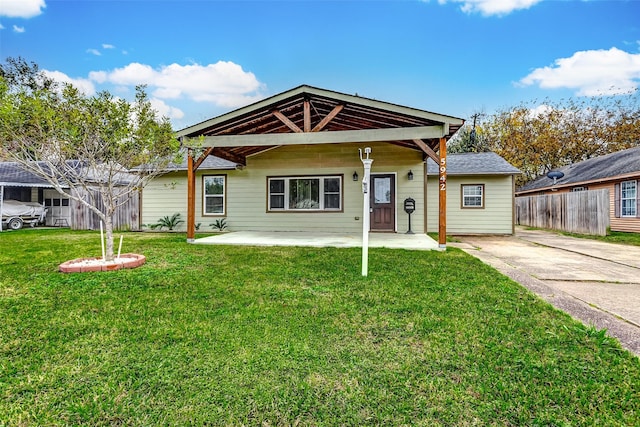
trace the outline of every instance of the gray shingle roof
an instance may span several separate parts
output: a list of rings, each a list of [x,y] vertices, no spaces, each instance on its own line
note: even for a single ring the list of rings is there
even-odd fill
[[[0,185],[8,186],[27,187],[53,187],[47,181],[21,168],[19,164],[15,162],[0,162]]]
[[[481,153],[471,153],[447,154],[447,175],[510,175],[521,174],[521,171],[510,164],[503,158],[497,154],[492,152],[485,152]],[[438,165],[430,158],[427,161],[427,175],[438,175],[439,171]]]
[[[237,164],[233,162],[228,161],[224,159],[210,155],[203,162],[198,169],[201,170],[231,170],[236,168]],[[185,153],[181,164],[174,164],[170,165],[167,169],[169,171],[176,171],[187,170],[187,157]]]
[[[615,179],[615,177],[636,173],[640,174],[640,146],[598,157],[593,158],[554,170],[564,173],[563,177],[556,180],[555,186],[552,179],[545,176],[541,176],[519,188],[517,192],[531,191],[551,187],[557,187],[568,186],[572,184]]]

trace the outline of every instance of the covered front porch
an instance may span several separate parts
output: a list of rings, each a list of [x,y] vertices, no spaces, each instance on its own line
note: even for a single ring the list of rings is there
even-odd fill
[[[307,86],[301,86],[291,90],[182,130],[176,134],[187,151],[187,241],[195,242],[196,223],[206,221],[208,215],[229,218],[229,229],[241,231],[253,230],[285,232],[289,229],[298,232],[321,230],[351,233],[360,223],[362,231],[398,231],[405,229],[404,218],[397,218],[407,200],[413,200],[414,230],[423,233],[426,228],[426,176],[423,163],[429,158],[439,165],[438,188],[438,247],[446,248],[446,142],[464,123],[463,119]],[[235,164],[236,169],[220,174],[218,187],[210,189],[209,199],[198,197],[196,176],[203,176],[199,169],[210,155]],[[387,155],[369,159],[370,147]],[[355,194],[362,191],[363,206],[358,208]],[[196,215],[197,204],[204,206],[202,215]],[[361,158],[364,149],[368,164]]]
[[[255,231],[239,231],[231,232],[195,239],[193,244],[214,245],[274,246],[326,247],[362,247],[362,234],[307,232],[277,232]],[[382,248],[416,250],[440,250],[438,243],[426,234],[373,233],[369,233],[369,248]]]

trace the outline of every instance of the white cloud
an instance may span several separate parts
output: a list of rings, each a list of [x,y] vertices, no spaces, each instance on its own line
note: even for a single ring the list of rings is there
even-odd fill
[[[0,22],[0,30],[6,29],[5,28]]]
[[[15,18],[31,18],[41,14],[46,5],[44,0],[0,0],[0,16],[5,16]]]
[[[87,49],[86,52],[92,54],[96,56],[101,56],[101,52],[99,50],[95,49]]]
[[[24,33],[26,31],[25,28],[26,27],[22,27],[15,25],[13,25],[13,31],[17,33]]]
[[[114,45],[108,44],[102,44],[102,48],[105,49],[114,49],[115,47]]]
[[[622,94],[637,90],[640,83],[640,53],[633,54],[614,48],[607,50],[578,51],[568,58],[561,58],[554,61],[554,65],[536,69],[518,82],[524,86],[537,85],[541,88],[546,89],[568,88],[576,90],[577,96],[598,96]]]
[[[439,4],[452,3],[462,3],[460,9],[464,12],[469,14],[474,13],[479,13],[485,16],[490,16],[495,15],[499,16],[506,15],[517,10],[527,9],[543,0],[438,0]]]
[[[157,98],[151,98],[150,103],[153,109],[154,109],[158,112],[160,116],[166,117],[170,119],[176,119],[178,120],[184,118],[184,112],[178,108],[173,107],[168,105],[163,101]]]
[[[94,81],[100,84],[104,83],[107,79],[107,73],[104,71],[93,71],[89,73],[89,80]]]
[[[77,88],[86,95],[91,96],[95,94],[96,90],[94,84],[90,80],[86,79],[78,78],[80,79],[74,79],[63,73],[58,71],[43,70],[47,76],[55,81],[62,83],[67,83],[71,84]]]
[[[258,81],[253,73],[244,71],[242,67],[232,62],[220,61],[214,64],[204,65],[195,64],[185,65],[173,64],[156,69],[148,65],[137,63],[132,63],[124,67],[116,69],[110,72],[91,72],[89,77],[99,83],[107,82],[119,85],[131,85],[146,84],[151,88],[153,97],[160,99],[186,99],[199,102],[207,102],[224,107],[237,107],[261,99],[260,91],[264,89],[264,85]]]

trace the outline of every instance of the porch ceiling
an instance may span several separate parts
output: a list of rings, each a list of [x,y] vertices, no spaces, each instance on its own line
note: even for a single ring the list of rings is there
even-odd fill
[[[378,137],[386,142],[412,149],[431,155],[438,150],[440,137],[450,138],[464,123],[463,119],[452,117],[355,96],[304,86],[300,87],[179,131],[177,137],[182,137],[186,146],[190,145],[189,138],[203,138],[206,155],[211,154],[237,163],[246,164],[246,157],[280,145],[326,143],[378,141]],[[257,135],[265,136],[261,142]],[[317,132],[329,132],[321,136]],[[341,134],[345,136],[344,140],[340,139]]]

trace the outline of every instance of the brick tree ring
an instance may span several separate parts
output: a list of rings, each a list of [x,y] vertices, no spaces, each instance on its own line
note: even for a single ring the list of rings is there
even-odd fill
[[[65,273],[78,273],[85,272],[108,271],[113,271],[121,269],[129,269],[136,268],[142,265],[147,261],[145,255],[127,253],[129,254],[123,254],[111,261],[106,262],[101,258],[80,258],[68,261],[65,262],[59,265],[59,271]]]

